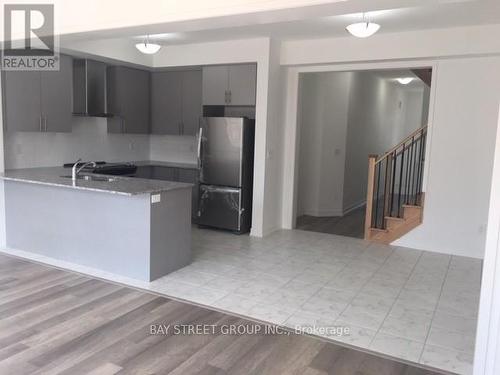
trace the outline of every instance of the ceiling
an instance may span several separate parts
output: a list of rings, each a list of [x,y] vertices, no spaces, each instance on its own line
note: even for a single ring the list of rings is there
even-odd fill
[[[441,0],[430,4],[423,2],[424,6],[372,11],[367,13],[372,21],[381,24],[380,33],[390,33],[426,29],[432,29],[464,26],[494,24],[500,23],[500,0]],[[263,23],[235,27],[213,28],[196,31],[173,32],[150,35],[150,39],[164,45],[175,44],[180,44],[260,37],[271,37],[283,40],[346,36],[345,28],[348,24],[360,21],[362,16],[361,12],[348,14],[283,22]],[[145,36],[138,34],[130,39],[141,39]]]

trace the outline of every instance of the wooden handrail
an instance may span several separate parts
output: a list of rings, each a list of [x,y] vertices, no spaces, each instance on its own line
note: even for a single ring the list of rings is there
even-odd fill
[[[425,125],[412,133],[408,136],[406,138],[381,156],[377,158],[376,163],[377,164],[379,163],[395,151],[400,148],[409,141],[413,138],[417,136],[420,137],[427,128],[429,126]]]

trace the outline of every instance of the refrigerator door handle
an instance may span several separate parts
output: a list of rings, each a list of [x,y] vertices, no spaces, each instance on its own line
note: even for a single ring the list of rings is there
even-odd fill
[[[201,168],[201,150],[203,133],[203,129],[201,126],[199,130],[198,140],[197,151],[198,163],[198,167]]]

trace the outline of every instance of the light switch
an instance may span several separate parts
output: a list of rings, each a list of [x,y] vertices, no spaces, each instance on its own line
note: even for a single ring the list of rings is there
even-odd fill
[[[161,195],[159,194],[154,194],[152,195],[151,196],[151,202],[152,204],[161,202]]]

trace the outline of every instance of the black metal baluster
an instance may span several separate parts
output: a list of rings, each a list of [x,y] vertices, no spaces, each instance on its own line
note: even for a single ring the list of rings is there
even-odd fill
[[[413,201],[415,200],[416,192],[416,181],[419,181],[414,177],[416,177],[417,165],[417,146],[415,141],[414,152],[413,150],[414,155],[413,162],[413,167],[412,186],[412,191]]]
[[[381,167],[380,162],[376,167],[377,179],[376,196],[375,215],[375,227],[378,228],[378,214],[380,190],[380,175]],[[382,227],[383,225],[383,219],[382,221]]]
[[[388,177],[389,161],[389,157],[388,155],[385,159],[385,164],[384,183],[384,189],[383,194],[384,194],[382,210],[383,210],[383,215],[381,216],[385,217],[386,215],[387,193]]]
[[[413,139],[412,137],[412,141],[408,147],[408,175],[409,173],[408,180],[408,196],[412,195],[411,194],[411,178],[413,174],[412,170],[413,154]]]
[[[401,195],[402,179],[404,164],[405,144],[403,144],[403,147],[401,155],[401,165],[400,169],[399,186],[398,202],[397,213],[397,217],[400,217],[401,199]]]
[[[392,181],[391,186],[391,198],[390,211],[390,215],[388,216],[392,216],[393,210],[394,199],[395,181],[396,172],[397,156],[397,151],[395,150],[392,155],[393,169],[391,177]]]
[[[409,164],[407,162],[406,169],[406,174],[404,179],[405,183],[404,192],[405,190],[405,197],[404,201],[407,205],[407,200],[409,189],[408,191],[409,186],[410,176]]]

